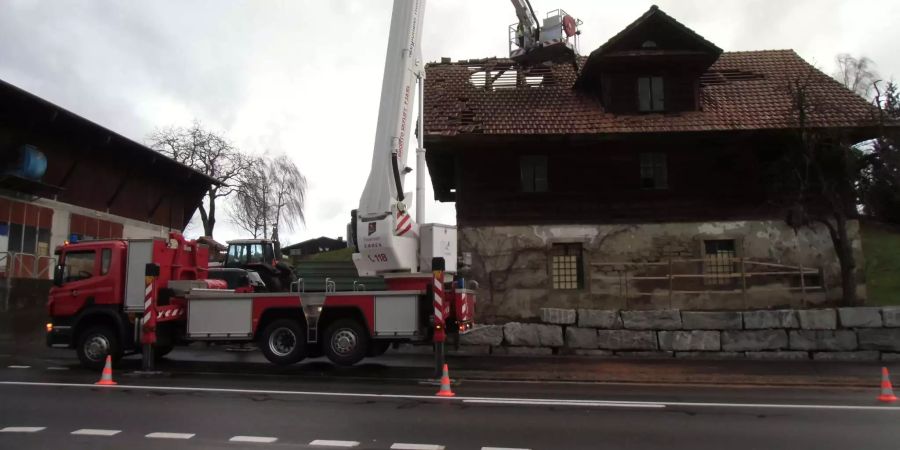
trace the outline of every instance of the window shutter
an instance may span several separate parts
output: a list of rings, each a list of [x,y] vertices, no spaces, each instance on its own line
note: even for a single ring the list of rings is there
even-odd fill
[[[652,77],[652,103],[653,101],[652,110],[655,111],[664,111],[664,86],[662,77]]]
[[[638,77],[638,86],[639,108],[640,111],[650,111],[652,106],[651,97],[651,83],[650,78],[646,77]]]
[[[654,162],[655,188],[659,189],[668,188],[667,169],[667,161],[665,153],[654,153],[655,160]]]
[[[534,184],[534,165],[531,163],[530,158],[524,157],[520,159],[520,163],[521,188],[523,192],[534,192],[535,187]]]
[[[535,158],[534,175],[534,192],[548,192],[547,162],[547,159],[544,157]]]

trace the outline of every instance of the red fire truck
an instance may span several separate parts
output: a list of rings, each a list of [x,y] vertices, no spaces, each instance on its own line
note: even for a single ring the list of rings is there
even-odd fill
[[[385,277],[388,291],[303,292],[302,283],[295,283],[290,292],[254,292],[247,278],[212,279],[207,265],[208,255],[206,247],[184,239],[179,233],[171,233],[169,239],[121,240],[97,240],[64,245],[57,249],[59,260],[48,305],[51,321],[47,326],[48,345],[74,347],[83,365],[94,368],[101,367],[107,354],[117,359],[127,352],[138,352],[151,340],[155,356],[165,355],[176,345],[199,341],[227,343],[255,342],[268,360],[279,365],[293,364],[305,358],[325,355],[336,364],[352,365],[364,357],[381,355],[393,342],[430,340],[440,327],[435,325],[435,314],[443,316],[443,326],[453,331],[471,329],[475,303],[475,293],[450,282],[435,286],[433,274],[410,274]],[[442,291],[443,311],[434,310],[434,291]]]

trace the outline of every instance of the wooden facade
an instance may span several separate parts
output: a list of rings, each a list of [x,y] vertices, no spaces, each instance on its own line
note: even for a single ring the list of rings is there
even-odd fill
[[[783,213],[767,187],[765,167],[774,156],[783,136],[771,133],[746,133],[735,136],[720,134],[685,134],[678,136],[649,136],[638,139],[613,139],[573,141],[549,138],[534,138],[494,145],[468,146],[451,151],[436,143],[429,149],[435,161],[455,161],[449,165],[457,167],[453,184],[446,187],[444,193],[456,201],[458,222],[460,226],[601,223],[643,223],[697,220],[725,220],[782,217]],[[545,156],[547,173],[546,192],[529,192],[523,188],[522,157]],[[660,187],[648,187],[642,181],[641,154],[664,154],[667,183]]]

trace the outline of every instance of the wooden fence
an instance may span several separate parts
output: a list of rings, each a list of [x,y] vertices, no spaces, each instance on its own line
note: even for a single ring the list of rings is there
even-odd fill
[[[722,263],[708,258],[686,259],[671,259],[655,262],[628,262],[594,261],[590,263],[594,269],[590,279],[611,282],[619,287],[619,295],[626,299],[637,296],[668,296],[670,304],[674,295],[740,295],[746,303],[748,292],[754,293],[771,291],[800,293],[801,301],[805,304],[809,293],[824,293],[826,289],[823,271],[819,268],[780,264],[735,256],[730,262],[731,270],[722,271]],[[713,267],[720,270],[713,272],[708,269]]]

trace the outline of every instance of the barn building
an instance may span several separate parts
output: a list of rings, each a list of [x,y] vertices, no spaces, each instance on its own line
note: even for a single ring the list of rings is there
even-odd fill
[[[9,301],[10,278],[51,278],[54,261],[54,249],[68,240],[111,238],[147,238],[167,235],[170,230],[183,230],[208,189],[215,180],[116,133],[8,83],[0,80],[0,276],[4,281],[0,306]]]

